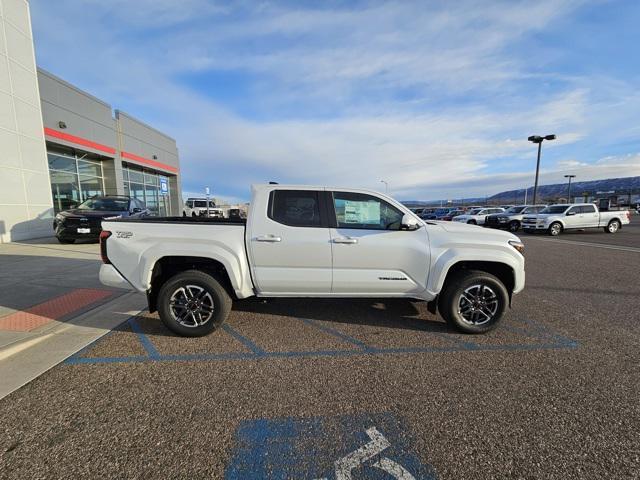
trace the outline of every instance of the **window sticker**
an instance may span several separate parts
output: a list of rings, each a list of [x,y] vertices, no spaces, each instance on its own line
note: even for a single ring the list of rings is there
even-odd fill
[[[360,201],[344,200],[344,223],[351,224],[363,224],[361,225],[374,224],[379,225],[381,218],[380,203],[375,201]]]

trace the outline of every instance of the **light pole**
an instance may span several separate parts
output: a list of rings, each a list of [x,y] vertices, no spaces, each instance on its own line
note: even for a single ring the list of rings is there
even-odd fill
[[[544,136],[533,135],[528,137],[528,141],[538,145],[537,159],[535,180],[533,196],[533,205],[536,205],[537,201],[537,191],[538,185],[539,171],[541,151],[541,145],[544,140],[556,140],[556,134],[552,134]]]
[[[380,182],[385,184],[385,193],[388,193],[388,182],[387,182],[384,180],[380,180]]]
[[[571,184],[572,178],[574,178],[577,176],[573,174],[568,174],[563,176],[566,178],[568,178],[568,203],[572,203],[571,200]]]

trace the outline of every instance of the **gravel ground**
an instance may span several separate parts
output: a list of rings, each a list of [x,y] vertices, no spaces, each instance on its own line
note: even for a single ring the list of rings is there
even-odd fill
[[[152,314],[137,317],[134,327],[124,325],[81,354],[90,363],[62,364],[0,401],[0,478],[9,478],[231,478],[259,478],[256,468],[263,455],[286,466],[270,464],[267,474],[277,478],[333,478],[333,462],[369,441],[362,430],[375,424],[392,444],[385,452],[421,479],[435,473],[440,479],[547,478],[640,478],[640,372],[638,297],[640,293],[640,253],[536,240],[522,236],[527,246],[527,286],[498,330],[478,338],[452,333],[419,302],[379,300],[310,300],[237,303],[229,321],[230,328],[201,339],[174,338]],[[617,235],[568,234],[560,239],[616,244],[627,233],[626,246],[640,246],[640,229],[628,229]],[[258,453],[248,450],[238,431],[255,424],[270,432]],[[104,358],[147,357],[137,332],[142,332],[157,356],[144,361],[108,362]],[[235,354],[239,357],[181,360],[171,355]],[[354,478],[392,478],[376,475],[370,464],[354,471]],[[269,422],[291,426],[297,433],[289,438]],[[248,470],[232,469],[239,460]]]

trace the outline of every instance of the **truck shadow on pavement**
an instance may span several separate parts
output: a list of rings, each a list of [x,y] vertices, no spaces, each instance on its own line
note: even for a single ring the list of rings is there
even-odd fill
[[[443,333],[454,333],[443,321],[427,311],[426,302],[415,300],[382,298],[384,299],[335,299],[317,298],[291,299],[281,298],[264,300],[252,298],[234,302],[233,310],[255,314],[262,314],[323,321],[339,324],[364,325],[395,329],[429,331]]]

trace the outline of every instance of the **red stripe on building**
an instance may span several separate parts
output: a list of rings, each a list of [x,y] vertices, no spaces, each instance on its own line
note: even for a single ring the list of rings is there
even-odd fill
[[[46,136],[57,138],[65,141],[90,148],[108,153],[112,155],[116,153],[116,149],[111,147],[94,142],[86,139],[45,127],[44,132]]]
[[[77,289],[65,294],[54,298],[46,302],[42,303],[23,311],[19,311],[0,318],[0,330],[21,331],[29,331],[44,325],[54,320],[58,320],[67,315],[113,295],[113,292],[107,290],[91,289]]]
[[[125,151],[121,151],[122,158],[133,160],[143,164],[157,168],[163,169],[175,173],[179,172],[177,168],[154,160],[145,158]]]

